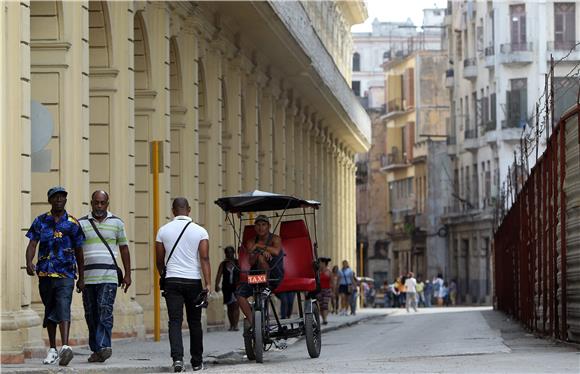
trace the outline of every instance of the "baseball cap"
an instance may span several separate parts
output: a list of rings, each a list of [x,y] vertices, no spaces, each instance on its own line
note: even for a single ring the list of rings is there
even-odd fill
[[[48,190],[47,195],[48,199],[50,199],[54,194],[59,193],[63,193],[66,195],[68,195],[67,191],[62,187],[60,186],[55,186],[57,187],[53,187]]]
[[[265,215],[258,215],[254,220],[254,224],[255,224],[261,221],[264,222],[269,223],[269,218]]]

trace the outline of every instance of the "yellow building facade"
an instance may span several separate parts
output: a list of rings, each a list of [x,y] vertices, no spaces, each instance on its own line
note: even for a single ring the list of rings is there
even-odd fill
[[[390,238],[390,260],[389,273],[394,277],[405,274],[410,271],[425,279],[445,270],[447,265],[447,244],[445,238],[440,238],[438,233],[442,226],[440,216],[444,213],[440,198],[449,194],[449,182],[446,176],[449,172],[446,144],[446,125],[449,113],[449,103],[443,89],[443,78],[446,59],[444,53],[437,51],[415,51],[407,56],[393,60],[384,64],[386,80],[386,114],[379,118],[386,127],[386,153],[382,159],[382,171],[386,174],[389,218],[387,231]]]
[[[76,217],[88,214],[91,191],[105,188],[111,195],[110,210],[124,219],[131,246],[133,285],[126,294],[119,292],[115,306],[114,337],[141,337],[153,329],[153,199],[151,141],[161,141],[160,224],[171,219],[170,199],[182,195],[191,202],[193,219],[209,230],[213,275],[223,255],[222,248],[233,243],[219,208],[213,203],[218,197],[258,189],[322,201],[318,219],[319,254],[331,257],[336,264],[344,258],[355,265],[355,153],[369,149],[370,120],[350,90],[348,80],[351,49],[350,26],[367,18],[363,2],[122,2],[1,1],[0,18],[0,79],[1,84],[0,191],[3,210],[0,215],[1,317],[0,331],[2,363],[18,362],[45,349],[44,334],[41,327],[42,308],[36,279],[26,275],[24,254],[27,240],[24,236],[34,217],[50,209],[45,194],[49,187],[62,184],[69,192],[67,210]],[[73,296],[72,344],[86,342],[87,335],[80,295]],[[205,324],[219,326],[225,320],[220,294],[213,298],[205,315]],[[34,147],[47,134],[46,145],[41,151]],[[162,328],[166,328],[166,315],[162,314]]]

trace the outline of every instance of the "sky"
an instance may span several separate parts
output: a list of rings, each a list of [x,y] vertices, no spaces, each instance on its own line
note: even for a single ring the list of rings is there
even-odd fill
[[[421,26],[423,16],[421,11],[425,8],[433,8],[435,4],[439,8],[446,8],[447,4],[447,0],[366,0],[368,12],[368,18],[364,24],[356,25],[351,28],[351,32],[368,32],[372,31],[371,26],[373,20],[377,18],[381,21],[398,21],[403,22],[410,18],[416,26]]]

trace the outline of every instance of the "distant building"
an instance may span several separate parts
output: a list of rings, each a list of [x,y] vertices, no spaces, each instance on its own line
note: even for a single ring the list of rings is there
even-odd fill
[[[445,14],[444,9],[425,9],[422,30],[418,31],[409,18],[406,22],[381,22],[375,19],[372,25],[372,31],[365,33],[353,33],[352,88],[368,111],[372,122],[372,133],[371,148],[367,154],[357,154],[357,241],[363,249],[365,262],[365,275],[372,276],[378,283],[387,280],[392,281],[399,271],[412,270],[407,264],[395,266],[392,249],[393,236],[391,232],[392,220],[386,175],[381,172],[392,155],[392,148],[400,138],[400,134],[392,135],[395,131],[386,126],[385,113],[388,113],[388,101],[401,99],[403,86],[399,85],[397,96],[385,87],[386,78],[384,68],[385,63],[396,65],[408,63],[414,66],[414,62],[440,53],[430,52],[423,55],[423,51],[440,51],[442,44],[442,24]],[[405,75],[417,96],[422,91],[411,82],[419,82],[420,69],[409,75]],[[446,56],[440,56],[436,65],[440,70],[446,67]],[[428,148],[433,150],[434,144],[439,144],[439,149],[444,138],[436,137]],[[444,71],[432,76],[443,85]],[[428,238],[424,237],[421,246],[423,255]],[[441,131],[445,131],[444,120],[438,123]],[[417,139],[426,144],[428,138],[421,138]],[[415,140],[409,142],[409,147],[414,148]],[[396,261],[403,261],[403,254]],[[427,262],[421,259],[422,265]],[[406,92],[414,97],[414,93]],[[443,86],[438,91],[443,92]]]
[[[389,273],[395,276],[411,271],[424,279],[445,270],[447,263],[447,244],[443,224],[440,219],[444,211],[444,203],[451,191],[447,174],[449,167],[446,145],[446,124],[449,113],[448,97],[443,92],[444,74],[448,56],[438,51],[419,51],[401,59],[396,59],[384,64],[387,85],[386,104],[386,114],[379,118],[379,123],[386,128],[386,149],[381,158],[381,171],[385,174],[387,185],[389,223],[387,227],[387,237],[390,242],[389,253]]]
[[[352,81],[353,92],[358,96],[365,107],[374,109],[379,108],[384,104],[384,90],[385,84],[382,64],[387,61],[405,56],[416,50],[441,50],[442,22],[444,18],[444,9],[424,9],[424,20],[422,26],[413,25],[411,18],[404,22],[380,22],[377,18],[372,22],[372,32],[353,32]]]
[[[448,151],[453,165],[449,173],[453,184],[452,197],[446,207],[445,222],[450,230],[450,262],[446,278],[458,280],[459,296],[462,301],[470,303],[490,303],[492,292],[491,242],[497,210],[505,203],[505,192],[510,183],[507,171],[525,171],[520,160],[514,161],[514,151],[520,151],[520,139],[525,127],[529,132],[535,125],[535,104],[544,91],[544,75],[549,72],[550,53],[557,60],[569,55],[555,67],[556,119],[575,102],[579,79],[564,77],[580,60],[579,2],[558,2],[454,1],[449,3],[445,18],[446,30],[445,46],[449,55],[449,66],[446,74],[452,113],[448,131]],[[528,160],[529,167],[533,166],[536,157],[533,151]],[[540,155],[545,145],[543,136],[538,144]]]

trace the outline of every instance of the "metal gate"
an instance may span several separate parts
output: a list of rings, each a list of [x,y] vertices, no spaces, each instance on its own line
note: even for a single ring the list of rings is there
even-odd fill
[[[498,308],[518,319],[530,330],[559,339],[580,341],[580,165],[578,133],[580,106],[576,106],[565,115],[554,129],[544,153],[533,168],[511,208],[503,220],[494,237],[495,294]]]

